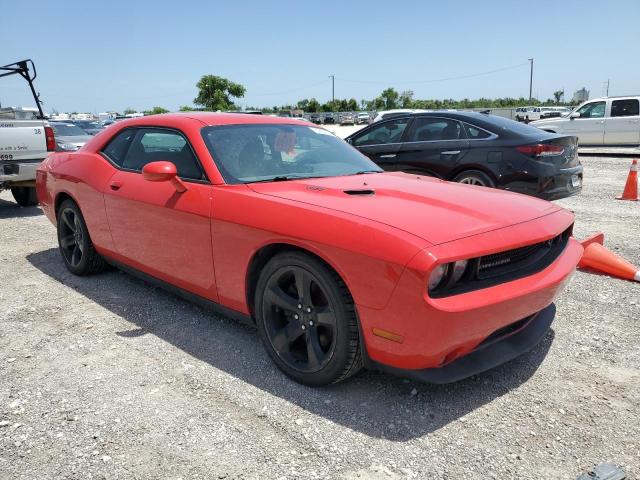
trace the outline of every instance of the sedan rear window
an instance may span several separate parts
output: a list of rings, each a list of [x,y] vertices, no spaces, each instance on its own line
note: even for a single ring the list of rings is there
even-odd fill
[[[351,175],[363,172],[376,172],[383,171],[362,154],[343,141],[324,129],[300,125],[278,124],[253,124],[249,125],[215,126],[203,128],[202,133],[203,139],[226,182],[231,184],[291,179]]]
[[[86,132],[79,127],[75,125],[71,124],[60,124],[50,123],[53,129],[56,136],[87,136]]]

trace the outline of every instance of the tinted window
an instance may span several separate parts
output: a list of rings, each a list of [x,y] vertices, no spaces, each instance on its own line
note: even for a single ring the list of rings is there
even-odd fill
[[[624,100],[615,100],[612,102],[611,115],[613,117],[634,116],[638,116],[640,113],[640,102],[636,99],[628,99]]]
[[[468,138],[473,139],[480,139],[489,138],[491,135],[491,133],[481,129],[465,123],[465,127]]]
[[[87,136],[86,132],[79,127],[75,125],[71,124],[60,124],[52,123],[50,124],[53,129],[56,136]]]
[[[415,119],[408,141],[427,141],[456,140],[465,137],[462,126],[459,122],[450,119],[423,117],[419,117]]]
[[[391,121],[375,126],[365,134],[355,138],[352,143],[355,146],[362,146],[380,144],[396,143],[400,142],[402,135],[408,124],[409,119],[405,118],[400,120]]]
[[[103,150],[103,153],[112,161],[121,167],[130,141],[135,134],[135,130],[124,130],[114,137]]]
[[[301,125],[277,124],[254,124],[207,127],[203,129],[202,135],[208,148],[227,183],[248,183],[278,179],[324,177],[351,175],[364,171],[381,171],[381,169],[359,152],[331,133],[323,129]]]
[[[157,129],[138,129],[127,151],[122,164],[123,168],[140,172],[146,164],[158,161],[168,161],[175,165],[179,177],[184,179],[201,180],[206,179],[186,139],[179,132]]]
[[[605,109],[605,102],[593,102],[585,105],[576,111],[581,114],[579,118],[599,118],[604,117]]]

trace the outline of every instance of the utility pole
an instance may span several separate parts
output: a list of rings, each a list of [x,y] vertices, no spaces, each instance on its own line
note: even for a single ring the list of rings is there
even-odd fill
[[[610,79],[608,79],[606,83],[606,97],[610,96],[609,95],[609,89],[610,83]]]
[[[332,103],[335,103],[335,76],[333,75],[329,75],[329,79],[330,77],[332,81]]]
[[[533,69],[533,64],[534,60],[533,58],[529,58],[530,66],[530,81],[529,98],[529,102],[533,101],[532,100],[532,89]]]

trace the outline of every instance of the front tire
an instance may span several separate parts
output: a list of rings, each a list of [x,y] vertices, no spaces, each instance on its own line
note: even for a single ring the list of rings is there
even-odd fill
[[[460,173],[452,180],[455,182],[479,186],[495,188],[495,183],[492,178],[483,172],[475,170],[469,170]]]
[[[320,261],[308,255],[296,252],[276,254],[263,268],[258,281],[255,297],[255,310],[257,327],[264,346],[271,358],[284,373],[298,382],[312,386],[321,386],[339,382],[358,372],[362,367],[361,344],[354,302],[345,284],[336,273]]]
[[[23,207],[34,206],[38,204],[38,200],[35,187],[11,187],[11,192],[17,204]]]
[[[66,266],[69,271],[75,275],[84,276],[102,271],[106,267],[106,263],[102,257],[96,251],[90,237],[85,221],[77,204],[71,200],[68,199],[63,201],[58,210],[57,215],[57,228],[59,248]]]

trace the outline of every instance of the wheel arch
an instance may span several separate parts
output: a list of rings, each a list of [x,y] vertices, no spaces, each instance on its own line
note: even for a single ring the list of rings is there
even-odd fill
[[[251,318],[255,323],[255,317],[254,298],[260,273],[269,260],[278,254],[285,252],[298,252],[309,256],[318,260],[334,272],[342,280],[353,299],[353,297],[344,276],[336,266],[317,252],[296,244],[281,242],[277,242],[264,245],[254,252],[247,266],[245,277],[245,292],[247,305]]]
[[[56,194],[54,201],[54,210],[53,215],[57,220],[57,216],[59,208],[62,203],[63,202],[68,199],[74,202],[80,209],[80,206],[75,198],[70,194],[66,191],[61,191]]]
[[[486,167],[482,165],[473,165],[467,164],[454,169],[447,179],[449,181],[453,181],[454,178],[460,174],[466,172],[475,171],[479,171],[489,176],[493,180],[496,185],[498,184],[498,179],[496,175],[491,170]]]

